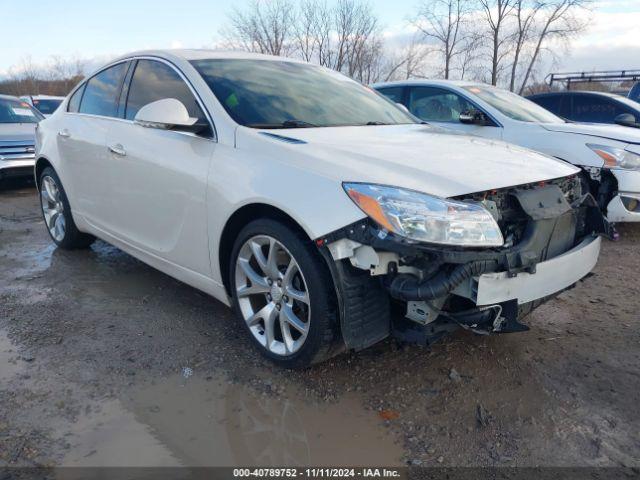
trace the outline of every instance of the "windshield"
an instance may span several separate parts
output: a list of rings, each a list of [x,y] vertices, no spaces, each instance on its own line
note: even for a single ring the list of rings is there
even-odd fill
[[[31,107],[28,103],[17,100],[0,98],[0,123],[4,124],[15,123],[38,123],[43,118],[41,114]]]
[[[614,98],[621,103],[637,111],[640,109],[640,103],[638,102],[623,96],[617,95],[613,95],[613,99]]]
[[[41,113],[46,115],[54,113],[54,112],[62,102],[62,100],[56,99],[33,99],[33,106],[41,112]]]
[[[544,123],[566,123],[562,119],[542,107],[531,101],[511,92],[493,87],[476,85],[464,87],[464,89],[475,95],[482,100],[501,112],[503,114],[512,119],[525,122]]]
[[[283,61],[236,59],[210,59],[191,61],[230,116],[239,124],[255,128],[291,128],[416,123],[415,119],[378,93],[340,74],[324,68],[308,64]]]

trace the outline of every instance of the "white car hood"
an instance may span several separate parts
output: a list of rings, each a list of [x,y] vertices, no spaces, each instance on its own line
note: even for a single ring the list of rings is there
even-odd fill
[[[565,123],[551,124],[540,124],[546,130],[557,132],[577,134],[613,140],[629,144],[640,145],[640,129],[616,125],[596,124],[574,123]]]
[[[425,125],[409,125],[312,128],[259,131],[241,127],[238,132],[237,143],[238,149],[243,147],[243,140],[252,143],[245,135],[287,148],[294,155],[279,155],[279,160],[296,162],[296,167],[312,170],[321,175],[341,181],[365,182],[397,186],[444,197],[449,197],[564,177],[579,172],[577,168],[569,164],[514,145],[475,137],[451,133]],[[289,143],[280,139],[276,135],[299,140],[306,143]]]

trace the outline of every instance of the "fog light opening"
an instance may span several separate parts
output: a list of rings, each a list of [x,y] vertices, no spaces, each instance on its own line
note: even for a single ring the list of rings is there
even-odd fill
[[[640,202],[638,199],[630,197],[622,197],[622,200],[623,204],[628,211],[633,212],[640,212]]]

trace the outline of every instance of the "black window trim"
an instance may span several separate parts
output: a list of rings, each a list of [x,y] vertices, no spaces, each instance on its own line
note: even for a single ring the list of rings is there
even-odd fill
[[[217,131],[209,111],[206,107],[202,99],[191,82],[177,66],[172,62],[162,57],[151,55],[140,55],[117,60],[107,65],[95,72],[88,78],[84,80],[68,95],[69,100],[75,92],[86,85],[92,78],[109,68],[121,63],[130,62],[118,92],[118,96],[116,117],[109,117],[107,116],[68,111],[68,100],[65,111],[66,114],[77,115],[124,122],[134,124],[134,120],[128,120],[122,117],[124,111],[120,111],[121,96],[126,83],[127,96],[135,68],[131,67],[139,60],[147,60],[158,61],[167,65],[175,71],[186,84],[205,116],[211,130],[211,136],[207,136],[197,135],[193,133],[174,130],[170,132],[182,135],[192,136],[212,141],[218,143],[218,138]],[[81,106],[84,91],[80,100]]]

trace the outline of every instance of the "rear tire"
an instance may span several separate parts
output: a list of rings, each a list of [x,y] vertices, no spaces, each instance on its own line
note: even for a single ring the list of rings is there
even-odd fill
[[[262,354],[277,364],[289,368],[303,368],[327,359],[335,355],[339,328],[337,302],[333,280],[326,265],[308,238],[281,222],[269,219],[258,219],[243,228],[235,241],[229,265],[233,307],[253,343]]]
[[[42,172],[39,179],[41,209],[47,230],[51,238],[58,247],[69,250],[87,248],[95,241],[95,237],[79,231],[74,222],[69,202],[66,193],[58,176],[54,169],[50,167],[46,167]]]

